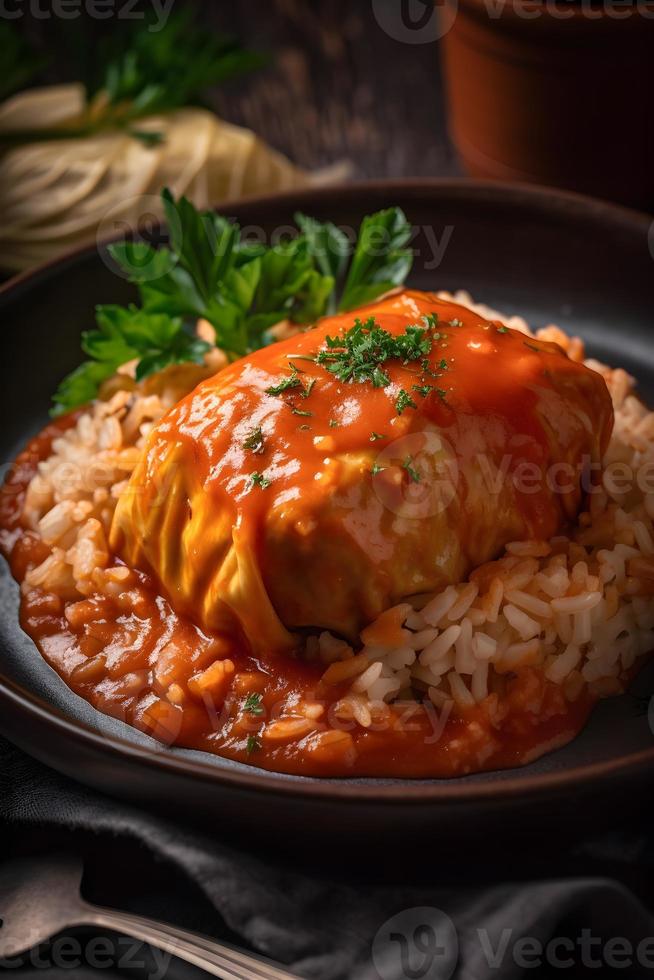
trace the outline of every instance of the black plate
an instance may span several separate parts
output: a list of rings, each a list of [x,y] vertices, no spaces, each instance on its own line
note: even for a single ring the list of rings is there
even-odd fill
[[[108,792],[191,815],[261,827],[262,806],[269,826],[310,834],[345,825],[350,835],[387,835],[401,822],[406,830],[428,826],[465,832],[480,820],[488,828],[512,824],[534,814],[579,821],[611,815],[639,803],[654,766],[653,720],[632,695],[646,698],[653,692],[654,670],[644,670],[630,695],[600,703],[584,733],[568,746],[522,769],[449,780],[320,780],[271,774],[195,751],[164,748],[145,735],[100,714],[68,690],[17,625],[17,589],[3,566],[0,588],[0,730],[47,764]],[[411,283],[421,288],[466,288],[474,297],[509,313],[519,312],[537,327],[552,322],[586,338],[591,354],[636,374],[642,396],[654,404],[654,357],[651,334],[654,305],[654,270],[648,217],[569,194],[501,185],[464,182],[408,181],[361,184],[250,201],[224,209],[245,224],[261,226],[268,234],[290,222],[296,209],[349,226],[379,207],[398,203],[419,230],[414,243],[418,254]],[[96,248],[89,248],[18,279],[0,293],[3,338],[2,396],[6,400],[1,450],[6,461],[46,419],[50,396],[60,378],[80,361],[79,334],[91,324],[96,302],[125,302],[132,297],[132,287],[113,273]]]

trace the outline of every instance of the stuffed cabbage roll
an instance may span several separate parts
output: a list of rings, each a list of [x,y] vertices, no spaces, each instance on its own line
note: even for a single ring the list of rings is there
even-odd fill
[[[472,568],[496,556],[511,541],[550,538],[574,518],[608,441],[612,424],[611,398],[600,375],[569,359],[556,344],[541,342],[428,293],[405,291],[353,313],[324,318],[316,327],[251,354],[202,383],[166,415],[149,436],[143,456],[119,502],[112,527],[111,545],[129,563],[154,574],[177,610],[193,617],[204,628],[242,635],[256,653],[291,649],[298,628],[326,629],[351,639],[383,610],[404,599],[462,580]]]

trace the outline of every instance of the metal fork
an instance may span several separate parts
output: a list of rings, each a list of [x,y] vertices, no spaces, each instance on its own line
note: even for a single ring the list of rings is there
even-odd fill
[[[56,855],[11,862],[0,867],[0,959],[16,957],[68,928],[79,926],[95,926],[133,937],[190,963],[223,980],[300,980],[297,976],[270,961],[200,935],[149,919],[88,904],[79,894],[83,867],[80,859],[70,855]]]

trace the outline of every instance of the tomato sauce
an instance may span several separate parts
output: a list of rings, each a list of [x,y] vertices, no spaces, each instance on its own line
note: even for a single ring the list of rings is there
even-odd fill
[[[367,728],[337,710],[350,683],[326,684],[324,663],[302,659],[295,651],[254,650],[239,630],[210,629],[192,609],[176,603],[175,589],[165,588],[147,561],[139,569],[115,556],[102,590],[72,602],[36,589],[22,589],[20,622],[46,660],[70,688],[103,713],[116,717],[168,744],[196,748],[270,770],[316,776],[447,777],[522,764],[570,740],[582,728],[595,700],[585,689],[573,703],[537,669],[526,666],[503,678],[501,694],[493,692],[479,705],[466,709],[408,702],[377,707]],[[508,373],[489,381],[475,364],[470,331],[449,328],[452,376],[447,379],[448,397],[432,396],[423,409],[430,421],[442,426],[467,413],[491,420],[511,417],[533,436],[526,452],[543,453],[544,434],[533,426],[533,388],[525,388],[525,404],[507,400]],[[316,432],[319,418],[327,423],[336,400],[345,405],[342,382],[331,381],[315,392],[311,420],[274,410],[274,436],[279,445],[295,439],[299,424],[308,425],[307,450],[298,463],[309,474],[316,463],[315,434],[334,437],[329,454],[346,453],[367,440],[369,431],[393,426],[405,432],[413,420],[392,410],[387,389],[372,389],[364,395],[348,388],[350,423]],[[0,495],[0,544],[17,581],[48,556],[49,547],[21,522],[25,492],[39,461],[50,455],[53,438],[76,422],[78,412],[47,426],[17,459]],[[216,493],[224,495],[228,481],[242,478],[243,458],[229,457],[229,425],[210,426],[196,411],[199,400],[213,398],[210,381],[179,405],[160,432],[190,432],[193,425],[205,425],[201,453],[196,431],[186,444],[196,467],[215,474]],[[240,388],[236,368],[223,381],[237,385],[243,415],[256,413],[257,405],[247,399],[287,366],[286,355],[265,351],[253,356],[250,372],[263,372],[260,384]],[[475,322],[484,343],[505,344],[506,372],[515,371],[518,359],[534,369],[533,356],[520,337],[495,335],[496,328]],[[271,503],[264,494],[234,493],[240,513],[229,510],[230,520],[248,525]],[[541,345],[546,362],[541,381],[546,387],[549,359],[558,370],[564,360],[553,345]],[[308,333],[291,345],[296,353],[315,348],[316,339]],[[277,495],[303,475],[283,468]],[[551,519],[541,504],[529,517],[534,524]],[[390,365],[390,377],[399,383],[398,367]],[[246,460],[251,470],[260,465],[255,456]],[[452,319],[462,309],[453,306]]]
[[[110,543],[127,563],[152,572],[175,606],[208,629],[241,630],[252,647],[263,653],[293,647],[292,629],[325,628],[356,642],[362,628],[409,595],[430,592],[464,580],[473,568],[496,557],[510,540],[549,539],[576,516],[582,497],[580,471],[564,493],[547,482],[548,467],[562,462],[575,469],[583,459],[598,465],[612,429],[612,408],[606,385],[596,373],[570,360],[556,344],[536,341],[428,293],[407,291],[356,311],[361,322],[373,319],[392,339],[404,338],[414,323],[426,327],[427,352],[416,358],[391,357],[381,365],[385,378],[352,382],[331,372],[316,356],[330,351],[329,338],[340,339],[355,321],[354,313],[325,318],[316,327],[286,341],[259,350],[207,380],[179,402],[154,430],[116,510]],[[430,497],[430,489],[450,480],[453,493],[445,502]],[[524,474],[536,472],[536,486],[519,489]],[[489,491],[489,482],[503,480],[502,492]],[[262,442],[254,449],[249,443],[257,432]]]

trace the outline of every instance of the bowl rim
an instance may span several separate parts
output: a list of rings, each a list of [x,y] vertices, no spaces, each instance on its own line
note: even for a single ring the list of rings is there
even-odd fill
[[[4,675],[0,669],[0,708],[17,714],[56,735],[66,736],[103,756],[173,776],[245,790],[271,793],[283,797],[392,805],[410,801],[412,805],[457,804],[492,802],[499,804],[513,799],[532,800],[574,787],[575,793],[600,783],[612,783],[640,775],[645,766],[654,764],[654,745],[617,758],[577,765],[571,768],[531,774],[521,767],[505,771],[495,780],[489,772],[483,781],[463,781],[459,778],[436,780],[414,779],[331,778],[291,776],[246,765],[220,766],[220,757],[205,753],[212,762],[180,755],[164,746],[155,750],[112,734],[100,733],[82,721],[70,718],[43,698]],[[536,207],[551,216],[554,210],[610,224],[649,236],[654,223],[648,214],[569,191],[507,182],[441,178],[406,178],[377,180],[286,191],[280,194],[251,196],[219,204],[216,209],[229,214],[261,207],[301,207],[303,201],[323,201],[338,193],[340,197],[354,203],[361,195],[402,193],[406,197],[436,196],[445,200],[464,198],[481,203]],[[117,235],[67,252],[14,277],[0,287],[0,306],[18,296],[40,278],[47,278],[125,236]]]
[[[48,702],[0,674],[0,706],[4,710],[12,708],[56,735],[65,735],[105,756],[158,770],[161,775],[172,775],[245,790],[266,791],[283,797],[395,804],[410,800],[412,804],[496,802],[517,798],[522,800],[535,799],[572,787],[578,793],[591,784],[595,789],[600,781],[610,783],[638,775],[647,764],[654,765],[654,746],[611,760],[600,761],[545,773],[525,774],[524,767],[471,775],[491,776],[498,774],[502,778],[463,782],[461,777],[430,779],[351,777],[326,778],[290,775],[243,764],[220,766],[221,757],[195,750],[194,758],[190,758],[164,746],[153,749],[113,735],[98,732],[82,721],[71,719]],[[207,755],[213,762],[205,762],[197,755]]]
[[[301,187],[272,194],[251,195],[236,199],[227,199],[208,209],[230,215],[244,208],[248,210],[304,200],[310,201],[328,199],[336,192],[344,199],[356,201],[359,196],[370,192],[381,193],[408,192],[417,199],[426,194],[442,196],[473,198],[480,203],[494,202],[518,206],[522,204],[537,205],[543,211],[550,213],[565,211],[568,215],[573,211],[580,215],[597,220],[608,220],[617,225],[633,229],[640,225],[646,235],[654,225],[654,217],[643,211],[588,195],[535,183],[520,183],[516,181],[488,179],[411,177],[407,178],[388,178]],[[0,303],[12,298],[13,291],[20,292],[34,280],[57,272],[60,268],[105,249],[108,245],[124,239],[124,234],[116,234],[66,251],[34,267],[13,275],[0,285]],[[162,220],[157,226],[166,227]]]

